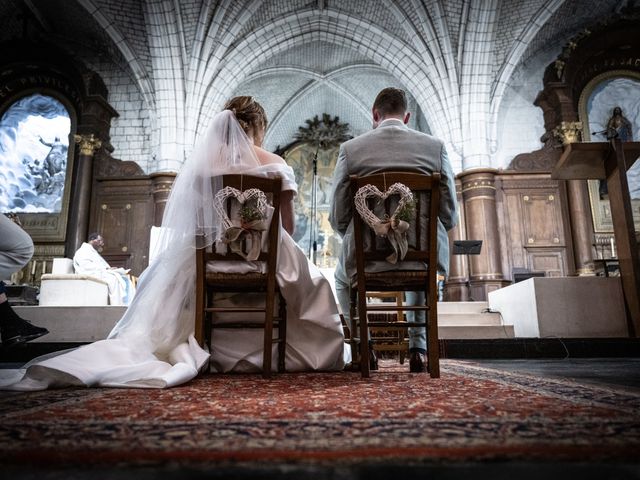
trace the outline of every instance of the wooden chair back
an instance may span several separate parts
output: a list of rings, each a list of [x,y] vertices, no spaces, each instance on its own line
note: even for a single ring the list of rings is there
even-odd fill
[[[286,318],[284,300],[281,296],[276,281],[277,262],[280,226],[280,195],[282,184],[281,177],[272,178],[260,177],[241,174],[231,174],[212,178],[213,189],[231,187],[241,192],[246,192],[251,189],[257,189],[265,193],[272,210],[268,224],[266,244],[262,244],[259,254],[254,262],[264,262],[265,268],[261,272],[244,273],[207,271],[207,263],[219,261],[243,263],[247,261],[241,254],[235,253],[226,245],[222,248],[215,244],[208,247],[202,247],[202,238],[196,238],[196,339],[202,344],[210,344],[211,340],[210,333],[212,328],[226,328],[231,329],[260,328],[264,329],[263,376],[267,377],[271,374],[272,354],[272,345],[277,342],[279,347],[279,358],[278,371],[284,371],[284,353],[286,337]],[[265,307],[215,307],[213,297],[216,292],[264,292]],[[264,313],[264,321],[258,322],[228,321],[218,323],[213,321],[213,313]],[[239,202],[231,195],[223,205],[228,215],[235,209],[240,208]],[[278,337],[274,342],[273,337],[274,320],[278,330]],[[280,299],[278,316],[273,315],[278,297]]]
[[[439,194],[440,176],[437,172],[430,175],[389,171],[362,177],[351,176],[351,188],[354,199],[353,212],[356,271],[352,292],[352,321],[351,332],[357,332],[355,320],[359,323],[360,364],[363,376],[369,376],[369,343],[360,339],[368,339],[367,311],[389,311],[389,305],[380,307],[367,305],[367,291],[421,291],[425,293],[425,306],[400,306],[397,310],[410,311],[425,310],[427,319],[423,325],[427,330],[427,343],[429,370],[432,377],[439,377],[439,358],[437,328],[437,222],[440,198]],[[377,235],[357,211],[355,198],[359,189],[368,185],[376,187],[384,197],[369,197],[366,202],[369,209],[380,219],[392,217],[398,205],[398,195],[384,195],[397,182],[407,187],[413,193],[414,205],[407,214],[410,227],[406,234],[409,249],[403,259],[391,270],[382,272],[368,269],[372,263],[384,262],[394,251],[387,239]],[[385,327],[387,322],[376,322],[376,326]],[[416,269],[416,261],[423,265],[423,269]],[[409,325],[416,326],[421,324],[414,323]],[[357,300],[357,311],[354,305]]]

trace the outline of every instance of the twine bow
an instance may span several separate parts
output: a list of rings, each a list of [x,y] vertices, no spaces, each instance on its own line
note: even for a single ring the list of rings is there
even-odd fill
[[[387,238],[393,249],[393,253],[386,257],[387,261],[393,264],[397,264],[398,256],[400,260],[404,259],[408,250],[408,242],[406,237],[406,233],[410,226],[408,222],[391,217],[386,216],[384,220],[379,220],[373,227],[374,232],[379,236]]]
[[[227,244],[232,252],[237,254],[249,261],[253,261],[257,260],[260,254],[262,245],[262,232],[267,230],[268,226],[266,220],[259,219],[249,222],[240,221],[240,225],[235,225],[228,228],[224,233],[224,237],[222,241]],[[245,245],[250,245],[249,251],[245,253],[244,248]]]
[[[232,187],[225,187],[215,195],[214,208],[221,220],[224,232],[220,240],[229,246],[230,250],[249,261],[254,261],[258,259],[262,248],[262,233],[268,229],[268,220],[265,219],[267,207],[266,195],[260,189],[250,189],[242,192]],[[224,204],[228,198],[234,198],[243,206],[254,200],[256,205],[254,211],[257,218],[245,219],[241,216],[232,220],[228,217]],[[249,250],[245,251],[245,245],[249,245]]]
[[[366,185],[360,188],[356,193],[354,200],[356,209],[364,221],[375,233],[379,237],[387,238],[394,252],[385,258],[389,263],[394,264],[404,259],[408,250],[408,243],[406,233],[411,225],[408,222],[396,217],[410,205],[413,200],[413,194],[403,183],[396,183],[383,193],[376,187],[372,185]],[[391,216],[387,215],[382,219],[376,216],[368,207],[366,201],[368,197],[377,197],[381,200],[385,200],[389,196],[394,194],[399,195],[400,199],[396,208]]]

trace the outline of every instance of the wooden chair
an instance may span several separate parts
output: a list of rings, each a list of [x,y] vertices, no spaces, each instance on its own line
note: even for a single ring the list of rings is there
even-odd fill
[[[280,203],[281,181],[279,177],[273,179],[236,174],[222,176],[222,187],[231,187],[243,192],[252,189],[258,189],[265,193],[273,209],[267,232],[268,240],[266,248],[262,248],[255,262],[265,262],[266,267],[265,272],[236,273],[207,271],[207,263],[212,261],[239,262],[248,262],[245,258],[228,248],[225,254],[216,253],[216,245],[196,249],[196,315],[195,326],[196,338],[202,346],[205,342],[211,348],[212,329],[264,329],[263,377],[267,378],[271,375],[273,343],[278,343],[278,372],[285,372],[286,324],[286,306],[276,281],[277,260],[280,226]],[[264,307],[216,307],[214,301],[214,294],[220,292],[246,293],[255,292],[264,292]],[[257,313],[264,313],[264,321],[233,321],[214,318],[214,314],[227,313]],[[236,200],[229,196],[226,202],[227,215]],[[202,245],[202,238],[197,238],[196,246]],[[278,298],[278,315],[274,314]],[[274,328],[278,329],[278,336],[274,338]],[[213,178],[212,182],[220,183],[220,179]]]
[[[426,322],[404,323],[404,327],[422,327],[426,329],[428,367],[431,377],[439,378],[439,350],[437,316],[437,285],[436,281],[437,259],[437,220],[439,205],[439,193],[440,175],[436,173],[429,175],[401,172],[386,172],[363,177],[351,176],[351,188],[354,199],[353,212],[356,272],[351,282],[351,312],[352,352],[356,358],[358,351],[354,348],[359,342],[359,360],[362,377],[370,377],[368,332],[370,327],[399,327],[398,322],[369,322],[367,313],[394,310],[393,305],[388,303],[382,306],[367,304],[368,291],[422,291],[425,295],[425,305],[410,306],[406,305],[396,306],[395,310],[410,311],[425,311]],[[387,239],[378,237],[357,211],[355,198],[359,188],[370,185],[383,192],[396,183],[403,184],[413,192],[415,204],[409,223],[411,227],[406,233],[409,247],[403,262],[424,262],[424,269],[418,270],[400,269],[376,272],[365,268],[369,262],[387,262],[387,258],[393,251]],[[397,195],[391,195],[375,206],[375,197],[369,197],[366,204],[380,218],[392,216],[397,206]],[[370,340],[375,344],[375,337]]]
[[[367,310],[372,306],[376,307],[390,305],[393,307],[386,312],[379,311],[372,314],[368,314],[368,319],[375,321],[386,321],[387,318],[390,323],[390,327],[370,327],[371,336],[374,341],[372,345],[376,352],[398,352],[400,364],[403,364],[409,350],[409,343],[407,335],[406,321],[402,307],[404,302],[404,294],[400,291],[391,291],[387,292],[367,292]],[[371,299],[377,299],[383,301],[372,302]],[[390,314],[395,311],[395,315]],[[388,317],[395,317],[395,321],[394,319]]]

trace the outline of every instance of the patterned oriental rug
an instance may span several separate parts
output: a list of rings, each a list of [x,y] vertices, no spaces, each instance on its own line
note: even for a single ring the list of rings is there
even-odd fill
[[[0,464],[60,465],[107,464],[115,465],[184,464],[346,464],[463,462],[488,461],[608,461],[637,462],[640,449],[640,392],[622,389],[608,389],[480,367],[468,361],[442,360],[442,379],[406,373],[407,368],[387,359],[370,379],[361,379],[358,373],[314,373],[277,375],[266,381],[258,375],[204,375],[183,386],[166,390],[106,389],[68,389],[31,393],[0,393]]]

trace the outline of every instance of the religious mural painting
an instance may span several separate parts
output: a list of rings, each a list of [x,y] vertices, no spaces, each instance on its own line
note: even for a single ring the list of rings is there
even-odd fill
[[[22,98],[12,104],[5,112],[0,120],[0,211],[12,213],[61,213],[66,175],[70,128],[71,124],[69,114],[64,105],[52,97],[39,94],[33,94]]]
[[[35,241],[60,242],[65,240],[71,189],[71,174],[73,167],[73,148],[69,148],[70,135],[75,128],[75,111],[70,110],[69,101],[48,88],[38,88],[48,77],[20,77],[9,79],[5,82],[4,91],[15,93],[0,106],[0,212],[19,215],[21,223]],[[67,90],[73,88],[65,83]]]

